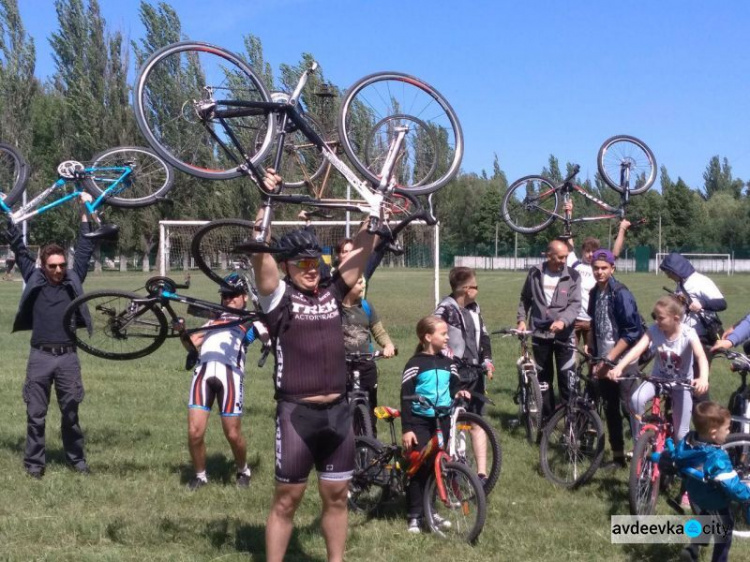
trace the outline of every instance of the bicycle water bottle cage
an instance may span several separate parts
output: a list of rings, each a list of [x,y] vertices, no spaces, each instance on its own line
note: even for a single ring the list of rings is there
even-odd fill
[[[84,166],[80,162],[71,160],[72,161],[65,161],[60,164],[57,169],[58,174],[60,178],[70,180],[78,178],[82,174],[84,170]]]

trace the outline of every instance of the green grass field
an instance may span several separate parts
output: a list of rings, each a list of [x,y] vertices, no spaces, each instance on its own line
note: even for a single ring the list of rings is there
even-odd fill
[[[9,334],[22,283],[0,282],[0,342],[3,362],[0,383],[7,396],[0,418],[0,560],[264,560],[264,523],[273,489],[274,438],[271,361],[261,371],[254,365],[255,349],[248,362],[243,429],[249,440],[249,460],[255,474],[249,491],[234,488],[234,467],[215,412],[211,419],[207,439],[211,485],[191,494],[184,485],[192,475],[186,443],[186,401],[191,373],[183,370],[184,353],[178,342],[171,340],[151,356],[131,362],[104,361],[81,353],[86,396],[80,412],[93,476],[81,477],[66,468],[59,433],[59,416],[56,404],[51,405],[47,435],[48,472],[41,482],[26,477],[21,466],[25,434],[25,410],[21,395],[30,333]],[[488,410],[489,419],[499,429],[504,459],[500,482],[488,501],[488,520],[477,546],[449,543],[428,534],[409,536],[402,510],[372,521],[351,517],[347,560],[406,560],[414,556],[436,560],[672,560],[680,550],[676,545],[611,546],[609,516],[627,513],[627,471],[597,474],[590,484],[574,493],[555,488],[539,474],[537,447],[527,445],[520,430],[508,430],[508,422],[516,415],[514,405],[516,342],[504,338],[493,342],[497,372],[488,392],[498,405]],[[382,269],[375,275],[369,295],[401,352],[397,359],[381,362],[381,403],[397,406],[401,369],[416,344],[414,329],[417,320],[433,310],[431,273]],[[487,325],[493,329],[512,325],[524,273],[479,273],[479,299]],[[319,506],[315,478],[311,478],[309,491],[297,515],[296,525],[287,560],[325,560],[325,546],[319,531]],[[750,310],[750,277],[716,277],[729,302],[729,311],[721,314],[726,327]],[[664,276],[632,274],[620,277],[633,291],[646,318],[667,281]],[[134,289],[144,284],[145,276],[110,274],[89,276],[87,290],[102,288]],[[712,376],[712,397],[724,403],[737,383],[722,360],[716,360]],[[215,299],[216,287],[196,273],[189,295]],[[750,546],[735,540],[733,560],[750,559]],[[671,513],[662,500],[660,513]],[[443,272],[442,287],[447,288],[447,272]]]

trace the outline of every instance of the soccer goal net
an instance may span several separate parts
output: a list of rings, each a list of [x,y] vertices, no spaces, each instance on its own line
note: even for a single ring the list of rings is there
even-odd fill
[[[688,259],[696,271],[703,273],[724,273],[730,276],[733,272],[733,263],[731,254],[697,253],[681,253],[682,256]],[[664,258],[670,254],[667,253],[657,253],[655,261],[655,273],[657,276],[660,272],[659,266]]]
[[[439,230],[437,226],[431,226],[419,221],[414,221],[401,233],[399,240],[404,250],[404,254],[398,255],[388,252],[377,269],[393,270],[396,276],[399,270],[406,272],[419,270],[431,273],[430,280],[436,304],[439,297]],[[159,274],[166,277],[176,271],[187,271],[198,268],[190,252],[191,242],[195,233],[209,221],[188,221],[169,220],[160,222],[159,257]],[[359,223],[348,223],[344,221],[314,221],[307,223],[300,221],[273,221],[271,230],[276,238],[291,230],[297,229],[309,224],[313,227],[323,249],[323,258],[328,264],[332,263],[335,247],[342,239],[355,236]],[[218,269],[226,269],[228,273],[232,268],[231,257],[218,255],[215,258]],[[377,279],[377,271],[373,277]]]

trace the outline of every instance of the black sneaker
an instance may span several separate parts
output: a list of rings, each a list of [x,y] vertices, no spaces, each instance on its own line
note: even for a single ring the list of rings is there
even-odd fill
[[[192,491],[196,491],[203,486],[207,485],[208,481],[197,477],[195,477],[188,482],[187,486],[188,490]]]
[[[622,469],[627,467],[627,464],[624,458],[616,458],[612,460],[602,464],[600,468],[604,470],[617,470]]]
[[[248,488],[250,484],[251,478],[251,474],[249,471],[245,473],[237,473],[236,478],[236,486],[239,488]]]
[[[89,466],[84,462],[84,463],[79,464],[72,467],[73,470],[77,473],[86,476],[90,476],[91,474],[91,470]]]
[[[44,474],[44,469],[26,469],[26,474],[30,477],[37,480],[41,480],[43,478]]]

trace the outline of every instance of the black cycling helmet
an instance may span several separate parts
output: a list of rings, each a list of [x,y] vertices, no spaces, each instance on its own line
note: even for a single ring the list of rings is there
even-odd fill
[[[277,259],[281,261],[296,258],[319,258],[322,254],[322,250],[317,238],[311,230],[303,228],[286,233],[279,240],[277,245],[281,252],[277,254]]]
[[[245,278],[233,272],[224,277],[223,282],[219,289],[219,293],[222,295],[227,295],[248,294],[248,284]]]

